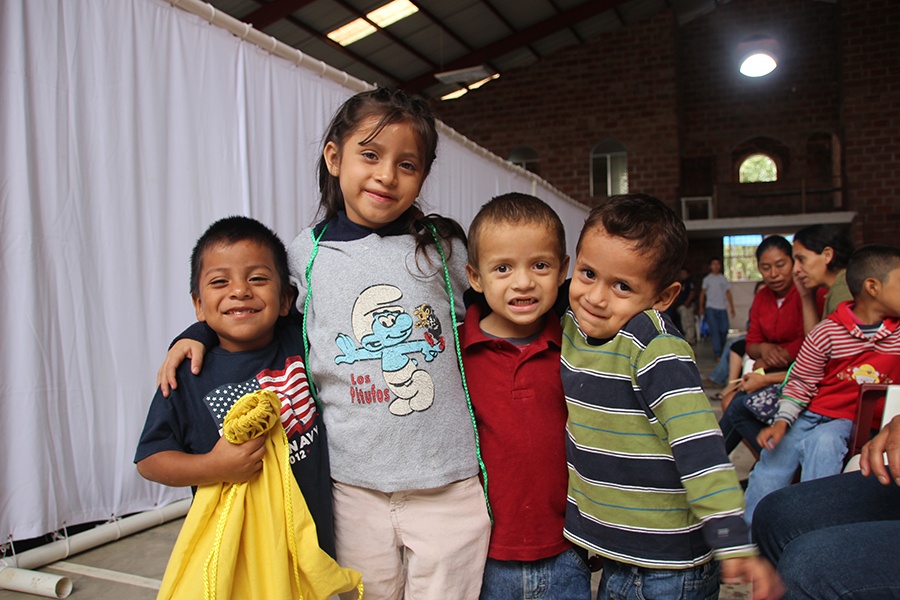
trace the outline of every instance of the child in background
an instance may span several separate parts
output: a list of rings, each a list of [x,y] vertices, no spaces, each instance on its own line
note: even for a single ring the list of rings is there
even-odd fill
[[[723,581],[752,581],[754,600],[780,597],[781,585],[772,566],[758,557],[742,518],[743,494],[725,450],[716,419],[703,390],[691,349],[663,312],[681,289],[676,276],[687,252],[687,237],[683,222],[658,199],[642,195],[615,196],[591,211],[581,232],[570,290],[570,309],[563,318],[562,377],[568,408],[569,492],[565,531],[566,538],[604,557],[598,598],[633,597],[637,591],[647,598],[712,598],[718,595],[720,563]]]
[[[541,200],[525,194],[511,193],[494,198],[480,209],[469,229],[469,260],[467,271],[472,289],[483,294],[488,306],[478,301],[469,307],[459,337],[488,480],[488,493],[494,521],[480,597],[484,600],[520,600],[541,597],[557,600],[588,600],[590,596],[590,572],[585,551],[575,548],[562,535],[565,514],[567,479],[565,436],[566,407],[559,372],[561,328],[553,308],[568,268],[564,227],[556,213]]]
[[[187,362],[177,372],[183,385],[165,396],[158,390],[150,407],[135,459],[139,473],[147,479],[172,486],[198,486],[212,483],[248,481],[262,469],[265,435],[238,445],[231,443],[219,434],[226,414],[237,399],[253,390],[270,389],[282,400],[282,421],[290,444],[292,470],[316,525],[320,547],[334,557],[332,498],[325,430],[310,394],[302,359],[299,353],[301,334],[299,324],[275,328],[278,317],[287,314],[295,293],[289,282],[286,250],[280,239],[260,222],[244,217],[229,217],[212,224],[197,242],[191,257],[191,294],[198,318],[216,333],[221,343],[207,354],[204,371],[198,377],[187,377]]]
[[[729,316],[734,319],[735,313],[730,282],[722,273],[723,267],[722,259],[714,256],[709,263],[710,273],[703,277],[698,305],[699,316],[706,319],[712,344],[714,360],[720,360],[729,329]]]
[[[760,460],[751,472],[746,494],[747,508],[745,518],[749,524],[756,506],[764,496],[790,484],[799,466],[802,482],[840,473],[856,413],[860,385],[867,383],[894,383],[900,378],[900,247],[872,245],[861,248],[852,254],[847,269],[847,283],[855,301],[842,303],[807,335],[780,398],[774,424],[760,432],[756,440],[763,449]]]
[[[480,481],[475,432],[461,377],[455,339],[456,320],[463,317],[462,291],[467,287],[465,235],[457,223],[434,215],[426,217],[415,203],[436,155],[437,129],[427,103],[398,91],[378,89],[357,94],[346,101],[330,122],[318,168],[321,222],[299,234],[288,250],[291,275],[300,292],[296,307],[303,313],[308,342],[307,368],[329,433],[337,554],[340,563],[363,573],[366,598],[424,600],[437,598],[474,599],[479,594],[491,527]],[[172,367],[189,354],[197,367],[203,345],[183,340],[170,350],[162,375],[174,383]]]

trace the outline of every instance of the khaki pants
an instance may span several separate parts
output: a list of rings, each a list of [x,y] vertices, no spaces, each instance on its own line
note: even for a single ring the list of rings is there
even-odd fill
[[[341,566],[361,571],[366,600],[433,600],[443,598],[457,600],[478,600],[490,537],[490,522],[481,485],[477,476],[439,488],[385,493],[335,482],[333,491],[337,558]]]

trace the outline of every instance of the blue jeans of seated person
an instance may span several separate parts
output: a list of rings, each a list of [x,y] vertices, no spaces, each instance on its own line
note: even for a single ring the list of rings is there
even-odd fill
[[[729,328],[729,319],[727,310],[711,308],[705,308],[705,316],[708,324],[714,357],[718,358],[722,355]]]
[[[857,471],[793,485],[773,493],[762,500],[757,507],[753,524],[752,535],[763,556],[775,564],[787,590],[783,600],[839,598],[853,600],[900,598],[900,571],[897,567],[898,551],[897,541],[900,537],[900,488],[894,483],[884,486],[873,477],[864,477]]]
[[[757,436],[766,425],[761,421],[746,407],[745,400],[748,394],[741,392],[735,394],[719,421],[719,425],[722,431],[725,443],[726,451],[729,454],[745,439],[756,453],[760,454],[761,448],[756,440]]]
[[[579,548],[571,548],[556,556],[536,561],[505,561],[488,559],[484,571],[480,600],[589,600],[591,575],[587,562],[587,552]]]
[[[729,380],[730,362],[730,354],[733,346],[738,342],[745,340],[745,336],[741,336],[733,340],[723,351],[718,362],[709,376],[710,380],[723,387],[727,385]]]
[[[712,600],[718,598],[719,590],[719,562],[711,561],[699,566],[682,570],[646,568],[630,565],[603,558],[603,571],[596,598],[600,600],[632,600],[655,599],[678,600]]]
[[[797,419],[777,446],[773,450],[763,449],[759,461],[751,471],[745,497],[746,508],[745,519],[748,524],[752,523],[754,510],[762,498],[775,491],[791,484],[797,468],[801,467],[801,482],[824,478],[841,472],[852,427],[850,420],[827,417],[805,410]]]

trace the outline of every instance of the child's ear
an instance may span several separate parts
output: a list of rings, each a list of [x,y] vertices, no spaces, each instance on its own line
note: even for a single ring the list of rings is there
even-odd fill
[[[483,293],[483,287],[482,285],[479,271],[473,267],[469,264],[466,265],[466,270],[470,286],[473,290],[479,293]]]
[[[666,310],[672,303],[680,292],[681,290],[681,283],[676,281],[671,284],[660,292],[653,306],[654,309],[661,311]]]
[[[200,322],[204,322],[206,321],[204,308],[200,297],[192,294],[192,302],[194,306],[197,319]]]
[[[297,296],[297,289],[293,286],[288,286],[287,290],[284,290],[281,304],[279,312],[279,315],[283,317],[288,315],[292,304]]]
[[[334,142],[328,141],[323,150],[323,156],[328,170],[331,175],[335,177],[339,177],[340,167],[340,148]]]
[[[881,281],[879,279],[870,277],[864,280],[863,285],[863,291],[873,298],[877,299],[880,294],[882,285]]]

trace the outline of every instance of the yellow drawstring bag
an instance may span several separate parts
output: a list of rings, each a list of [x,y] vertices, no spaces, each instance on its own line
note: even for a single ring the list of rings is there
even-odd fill
[[[319,547],[314,523],[290,467],[286,436],[279,417],[281,404],[277,395],[267,390],[259,390],[241,397],[224,419],[223,434],[231,443],[239,443],[267,434],[262,471],[250,482],[213,484],[199,487],[167,565],[158,599],[327,600],[332,595],[358,589],[358,597],[362,599],[363,588],[359,572],[341,567]]]

